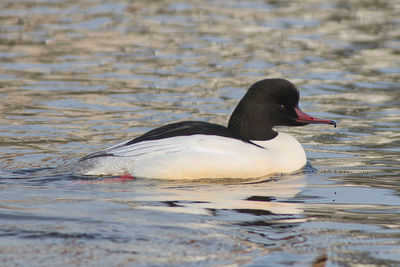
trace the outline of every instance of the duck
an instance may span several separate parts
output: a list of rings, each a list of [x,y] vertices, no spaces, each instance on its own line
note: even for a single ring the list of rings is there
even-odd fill
[[[336,121],[316,118],[306,114],[299,107],[300,94],[298,88],[286,79],[276,78],[268,78],[256,82],[251,85],[232,113],[227,126],[201,121],[183,121],[167,124],[149,131],[137,137],[83,157],[69,167],[75,174],[90,176],[108,176],[129,175],[136,178],[171,179],[259,178],[275,174],[293,173],[303,168],[307,161],[306,154],[301,144],[292,136],[286,133],[275,131],[274,126],[302,126],[310,124],[326,124],[336,126]]]

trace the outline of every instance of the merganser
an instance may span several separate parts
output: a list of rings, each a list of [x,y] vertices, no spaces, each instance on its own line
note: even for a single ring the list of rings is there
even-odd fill
[[[85,175],[129,175],[138,178],[173,179],[226,178],[257,178],[278,173],[290,173],[301,169],[306,163],[306,155],[302,146],[295,138],[288,134],[275,131],[273,126],[303,126],[309,124],[328,124],[336,126],[335,121],[315,118],[306,114],[298,107],[299,99],[299,91],[292,83],[284,79],[273,78],[260,80],[252,85],[236,107],[231,116],[227,127],[212,123],[197,121],[185,121],[168,124],[152,130],[134,139],[126,141],[101,151],[89,154],[70,166],[74,173]]]

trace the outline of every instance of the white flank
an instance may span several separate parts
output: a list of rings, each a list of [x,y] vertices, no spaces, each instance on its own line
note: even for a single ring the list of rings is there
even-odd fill
[[[141,142],[127,146],[115,146],[105,150],[115,155],[90,159],[95,162],[89,170],[85,170],[84,175],[114,175],[129,173],[135,177],[166,179],[188,179],[211,178],[256,178],[275,173],[290,173],[302,168],[306,163],[306,155],[300,143],[290,135],[280,132],[274,139],[267,141],[253,141],[261,147],[235,139],[211,135],[201,135],[181,136]]]

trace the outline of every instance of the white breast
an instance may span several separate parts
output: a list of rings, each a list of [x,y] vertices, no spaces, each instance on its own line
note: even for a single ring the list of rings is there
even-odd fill
[[[288,173],[293,172],[300,169],[305,165],[307,160],[305,152],[301,144],[292,136],[288,134],[284,133],[279,133],[278,136],[271,140],[265,141],[252,141],[255,143],[266,148],[269,152],[267,153],[274,158],[272,160],[273,162],[273,173]]]
[[[229,178],[253,178],[265,176],[274,173],[286,173],[296,171],[305,165],[306,161],[305,153],[300,143],[290,135],[280,132],[274,139],[267,141],[253,141],[262,148],[236,139],[210,135],[201,135],[181,136],[142,142],[107,150],[115,156],[93,158],[89,168],[83,173],[87,175],[114,175],[129,173],[135,177],[169,179]]]

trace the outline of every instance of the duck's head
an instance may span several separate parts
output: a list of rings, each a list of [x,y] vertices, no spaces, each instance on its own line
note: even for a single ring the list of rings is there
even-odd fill
[[[228,127],[238,133],[243,137],[252,140],[266,140],[271,139],[278,134],[271,129],[275,126],[303,126],[309,124],[328,124],[336,126],[335,122],[331,120],[321,119],[312,117],[303,112],[298,106],[300,97],[298,89],[290,82],[284,79],[265,79],[257,82],[250,87],[235,109],[231,116]]]

